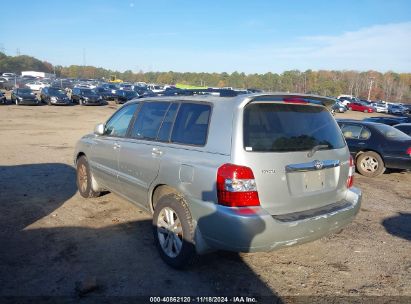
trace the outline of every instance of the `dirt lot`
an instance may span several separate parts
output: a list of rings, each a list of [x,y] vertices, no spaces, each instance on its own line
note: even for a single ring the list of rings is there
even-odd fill
[[[259,300],[292,302],[311,299],[297,296],[317,296],[317,300],[327,302],[341,296],[351,296],[343,301],[362,300],[366,296],[389,296],[376,299],[411,302],[411,173],[403,172],[388,173],[378,178],[370,179],[356,175],[355,184],[363,190],[364,198],[361,210],[355,221],[340,233],[314,242],[269,253],[237,254],[219,252],[202,257],[194,267],[184,272],[171,269],[161,261],[153,244],[150,217],[131,204],[110,193],[95,199],[85,200],[77,193],[73,163],[73,147],[81,135],[91,131],[96,123],[104,121],[117,106],[87,107],[73,106],[65,107],[5,105],[0,108],[0,296],[51,296],[63,296],[69,299],[91,299],[95,296],[115,296],[132,297],[141,295],[162,296],[206,295],[211,296],[270,296]],[[364,113],[337,114],[342,117],[366,117]]]

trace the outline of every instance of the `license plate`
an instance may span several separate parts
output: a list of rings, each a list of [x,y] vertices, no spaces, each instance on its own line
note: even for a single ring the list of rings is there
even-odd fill
[[[304,192],[309,192],[318,191],[324,189],[325,185],[325,174],[323,170],[319,171],[315,171],[305,172],[303,174],[303,178]]]

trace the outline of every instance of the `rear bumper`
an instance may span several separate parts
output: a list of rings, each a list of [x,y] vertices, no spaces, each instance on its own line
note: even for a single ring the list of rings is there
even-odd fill
[[[318,239],[333,232],[338,231],[350,223],[358,212],[361,204],[362,194],[358,188],[352,188],[347,191],[345,199],[338,203],[342,208],[331,208],[325,213],[309,216],[295,215],[275,217],[269,214],[261,207],[245,208],[231,208],[204,202],[191,202],[192,215],[197,220],[196,242],[197,250],[200,254],[214,249],[218,249],[241,252],[271,251],[280,248],[304,243]],[[311,210],[306,213],[310,215]]]

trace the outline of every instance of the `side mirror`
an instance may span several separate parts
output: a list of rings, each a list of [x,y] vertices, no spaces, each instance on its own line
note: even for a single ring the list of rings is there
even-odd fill
[[[97,125],[96,126],[94,130],[94,134],[99,135],[104,135],[105,127],[106,126],[102,123],[101,123]]]

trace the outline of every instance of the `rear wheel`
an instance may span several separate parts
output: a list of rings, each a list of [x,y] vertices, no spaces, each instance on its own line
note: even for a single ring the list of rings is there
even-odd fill
[[[375,177],[381,175],[385,170],[385,166],[383,161],[381,157],[378,153],[370,151],[363,153],[357,157],[356,166],[357,169],[359,173],[365,176],[370,177]]]
[[[89,165],[86,157],[83,154],[77,161],[77,174],[76,181],[79,192],[81,196],[87,198],[98,197],[100,194],[100,192],[97,192],[92,189],[92,178]]]
[[[191,215],[184,199],[175,193],[162,196],[156,206],[153,217],[153,232],[156,245],[161,257],[167,264],[176,269],[181,269],[186,267],[193,263],[196,253],[194,242],[194,227]]]

